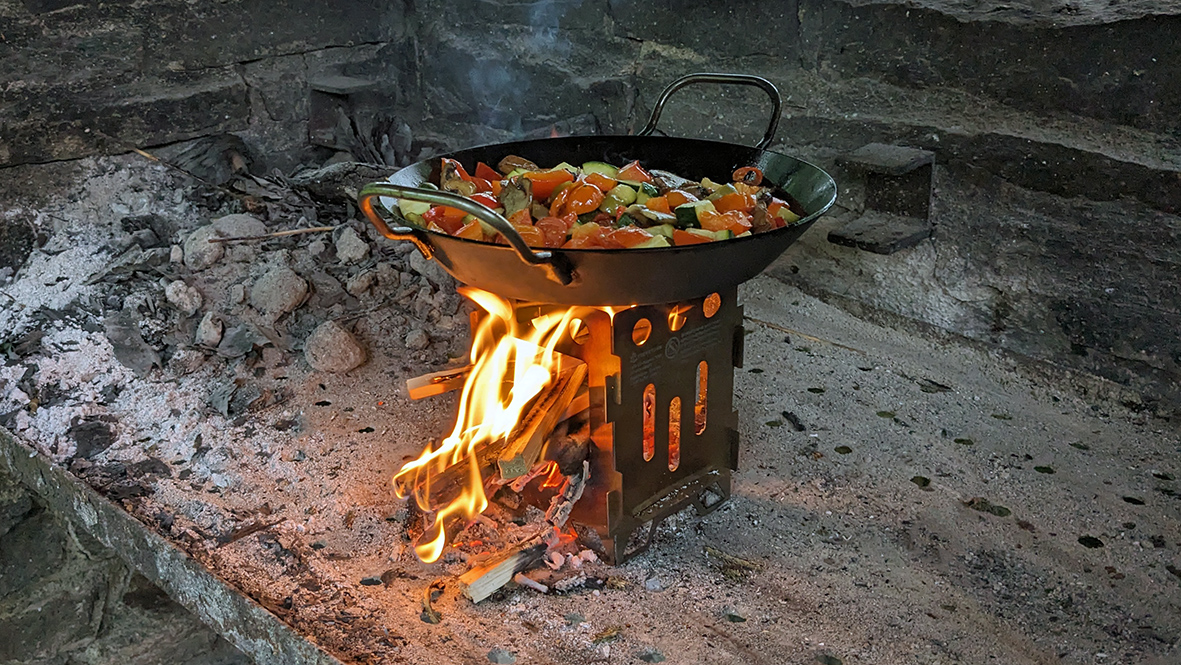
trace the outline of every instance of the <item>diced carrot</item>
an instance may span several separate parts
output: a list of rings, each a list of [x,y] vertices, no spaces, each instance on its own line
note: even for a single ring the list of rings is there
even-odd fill
[[[653,237],[651,233],[634,225],[629,225],[612,231],[608,234],[608,238],[619,243],[625,248],[629,248],[651,239]]]
[[[698,235],[678,229],[674,231],[672,240],[674,245],[679,246],[699,244],[711,242],[711,240]]]
[[[663,196],[649,198],[644,204],[649,209],[656,212],[671,214],[671,210],[667,198]]]
[[[592,173],[584,177],[586,182],[595,186],[603,192],[608,191],[613,188],[618,184],[617,181],[599,173]]]
[[[457,237],[465,238],[471,240],[482,241],[484,236],[482,227],[478,221],[473,221],[460,228],[454,235]]]
[[[686,203],[699,200],[694,195],[679,189],[674,189],[664,194],[670,209],[675,208]]]
[[[560,184],[564,182],[571,182],[574,178],[573,174],[563,169],[559,169],[552,171],[538,171],[525,173],[524,176],[531,181],[533,195],[536,200],[541,201],[549,198],[554,189]]]
[[[734,210],[740,210],[746,212],[753,210],[757,201],[753,195],[738,193],[734,193],[722,196],[712,202],[719,212],[726,212]]]

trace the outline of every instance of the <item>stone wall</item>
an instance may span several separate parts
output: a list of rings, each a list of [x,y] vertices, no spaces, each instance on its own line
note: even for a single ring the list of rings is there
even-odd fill
[[[790,259],[801,270],[783,273],[813,292],[855,306],[896,314],[1126,383],[1169,412],[1181,358],[1171,344],[1181,299],[1169,286],[1181,260],[1177,216],[1181,203],[1181,10],[1174,0],[1119,5],[1093,0],[1061,3],[926,0],[919,3],[801,0],[771,4],[743,0],[722,4],[609,0],[343,2],[233,0],[194,4],[177,0],[101,3],[64,0],[0,0],[0,167],[166,145],[230,131],[255,152],[255,172],[323,161],[333,150],[308,146],[318,81],[340,73],[371,84],[350,115],[328,119],[376,146],[392,140],[397,151],[354,150],[353,158],[404,163],[441,149],[505,140],[552,126],[623,134],[642,127],[661,87],[683,73],[712,70],[759,73],[779,85],[786,103],[775,148],[816,160],[838,173],[844,209],[859,211],[856,178],[836,166],[836,157],[872,141],[917,147],[936,153],[936,232],[927,245],[886,258],[829,247],[815,230],[803,245],[811,254]],[[679,92],[660,123],[670,134],[754,143],[766,128],[769,106],[757,90],[723,88]],[[1005,208],[1003,224],[977,205]],[[916,263],[929,270],[931,280],[911,279]],[[974,297],[955,298],[966,279]]]
[[[28,491],[0,472],[0,662],[13,665],[40,663],[72,663],[83,665],[114,663],[148,664],[168,662],[180,665],[246,665],[250,661],[144,578],[130,571],[121,561],[86,534],[75,530],[64,518],[44,508]]]

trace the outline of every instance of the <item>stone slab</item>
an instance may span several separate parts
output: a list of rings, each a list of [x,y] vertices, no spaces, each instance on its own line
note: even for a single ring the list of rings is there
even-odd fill
[[[931,236],[932,224],[926,219],[908,217],[875,211],[868,211],[860,217],[830,231],[828,235],[828,242],[839,245],[853,247],[878,254],[887,255],[912,247]]]
[[[293,630],[269,612],[207,571],[184,553],[63,469],[53,465],[17,440],[6,430],[0,428],[0,468],[36,493],[50,508],[63,514],[146,577],[260,665],[286,665],[293,663],[316,665],[340,665],[340,661],[323,651]]]
[[[849,167],[867,173],[875,173],[893,176],[900,176],[908,173],[921,166],[933,163],[935,154],[931,151],[901,146],[878,143],[869,143],[843,157],[840,161]]]

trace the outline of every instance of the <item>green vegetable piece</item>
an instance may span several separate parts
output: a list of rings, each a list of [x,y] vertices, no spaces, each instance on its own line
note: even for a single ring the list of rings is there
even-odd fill
[[[719,187],[710,194],[707,198],[707,200],[714,201],[723,196],[730,194],[737,193],[737,191],[731,184],[726,184]]]
[[[675,228],[672,224],[659,224],[646,229],[647,231],[655,236],[659,235],[668,238],[672,238]]]
[[[583,174],[597,173],[612,179],[616,179],[619,169],[616,167],[604,162],[595,161],[591,161],[583,164],[581,168]]]
[[[676,225],[681,228],[687,229],[692,228],[700,228],[700,214],[706,210],[715,211],[713,203],[707,200],[695,201],[688,202],[676,207],[673,212],[676,218]]]
[[[430,210],[431,204],[427,202],[417,201],[406,199],[398,199],[398,208],[401,214],[405,217],[412,214],[420,216],[424,214]]]

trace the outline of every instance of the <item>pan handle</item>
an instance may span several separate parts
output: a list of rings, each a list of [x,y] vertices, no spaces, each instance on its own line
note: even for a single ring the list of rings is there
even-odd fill
[[[525,263],[542,268],[550,279],[563,285],[569,285],[573,280],[573,271],[564,257],[545,251],[533,251],[507,219],[484,205],[458,195],[442,191],[416,188],[386,183],[370,183],[358,193],[358,204],[361,210],[382,235],[393,240],[411,240],[427,259],[431,259],[433,252],[430,243],[421,236],[422,230],[406,226],[390,227],[375,209],[373,199],[377,197],[395,197],[453,207],[475,216],[501,233]]]
[[[780,118],[782,103],[779,91],[769,80],[757,76],[740,74],[696,73],[684,76],[674,81],[666,87],[655,104],[647,125],[637,133],[641,136],[650,135],[656,128],[665,103],[674,92],[687,85],[698,83],[732,84],[753,86],[763,89],[769,96],[773,106],[771,119],[763,138],[755,147],[764,150],[774,138]]]

